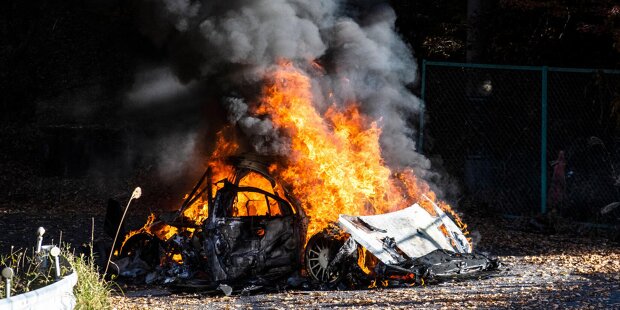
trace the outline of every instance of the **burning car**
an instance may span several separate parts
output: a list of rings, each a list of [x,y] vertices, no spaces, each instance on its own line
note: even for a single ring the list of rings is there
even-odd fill
[[[114,249],[116,259],[115,264],[121,276],[146,276],[147,283],[160,279],[165,283],[174,282],[201,283],[206,286],[218,283],[233,283],[259,276],[264,280],[282,278],[300,269],[306,235],[307,219],[299,204],[268,174],[264,166],[257,161],[244,158],[231,158],[229,162],[236,167],[231,177],[212,183],[210,169],[206,172],[178,211],[156,217],[152,215],[141,229],[129,232],[122,243]],[[207,194],[204,206],[208,208],[206,218],[198,223],[186,216],[190,206],[200,199]],[[108,212],[107,218],[112,217],[113,212]],[[256,186],[247,186],[250,182]],[[115,223],[113,219],[106,223]]]
[[[128,232],[121,243],[113,247],[114,266],[120,276],[143,279],[148,283],[160,283],[209,289],[225,284],[232,287],[250,284],[271,285],[297,274],[306,275],[316,283],[330,284],[341,283],[351,287],[368,286],[380,280],[384,283],[412,283],[447,276],[463,275],[496,267],[497,262],[482,255],[472,253],[471,243],[450,217],[431,201],[435,216],[416,203],[399,211],[378,215],[361,216],[341,215],[338,221],[313,236],[307,236],[308,218],[300,204],[288,191],[269,174],[267,166],[252,156],[228,158],[228,162],[233,168],[229,177],[213,182],[213,171],[209,168],[187,197],[178,211],[157,216],[151,215],[144,227]],[[108,209],[106,230],[119,224],[119,205],[112,204]],[[190,206],[201,206],[202,210],[191,210]],[[206,214],[197,217],[196,211]]]

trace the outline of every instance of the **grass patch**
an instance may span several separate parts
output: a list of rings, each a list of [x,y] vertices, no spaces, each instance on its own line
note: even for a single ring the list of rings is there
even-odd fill
[[[111,294],[113,290],[114,283],[106,280],[99,274],[97,265],[94,263],[94,259],[89,259],[82,254],[78,255],[70,252],[66,255],[78,276],[78,281],[74,289],[74,294],[76,298],[76,309],[111,309]]]

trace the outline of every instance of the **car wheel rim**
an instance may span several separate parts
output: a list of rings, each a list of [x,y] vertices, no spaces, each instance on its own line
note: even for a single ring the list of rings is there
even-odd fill
[[[313,278],[324,283],[332,282],[337,279],[337,274],[329,269],[329,264],[334,254],[333,246],[329,241],[324,238],[320,238],[317,240],[311,240],[308,245],[306,258],[307,262],[308,271]]]

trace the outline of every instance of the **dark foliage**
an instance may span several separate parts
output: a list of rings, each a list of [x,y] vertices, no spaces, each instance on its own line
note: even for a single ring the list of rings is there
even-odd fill
[[[480,33],[482,62],[488,63],[561,66],[578,67],[594,67],[617,68],[620,64],[620,6],[617,1],[609,0],[582,1],[568,0],[549,0],[543,1],[521,0],[508,0],[480,1],[483,5],[477,18],[468,19],[466,1],[450,0],[422,1],[390,0],[398,15],[397,24],[402,34],[413,46],[418,58],[442,60],[464,61],[468,45],[467,31],[475,27]]]

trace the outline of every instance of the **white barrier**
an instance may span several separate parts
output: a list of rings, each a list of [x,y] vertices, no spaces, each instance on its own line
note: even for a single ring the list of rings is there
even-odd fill
[[[74,308],[76,303],[75,297],[73,294],[73,288],[77,282],[78,278],[77,274],[74,270],[71,274],[56,282],[36,290],[2,299],[0,299],[0,310],[19,309],[49,310],[56,309],[65,309],[70,310]]]

